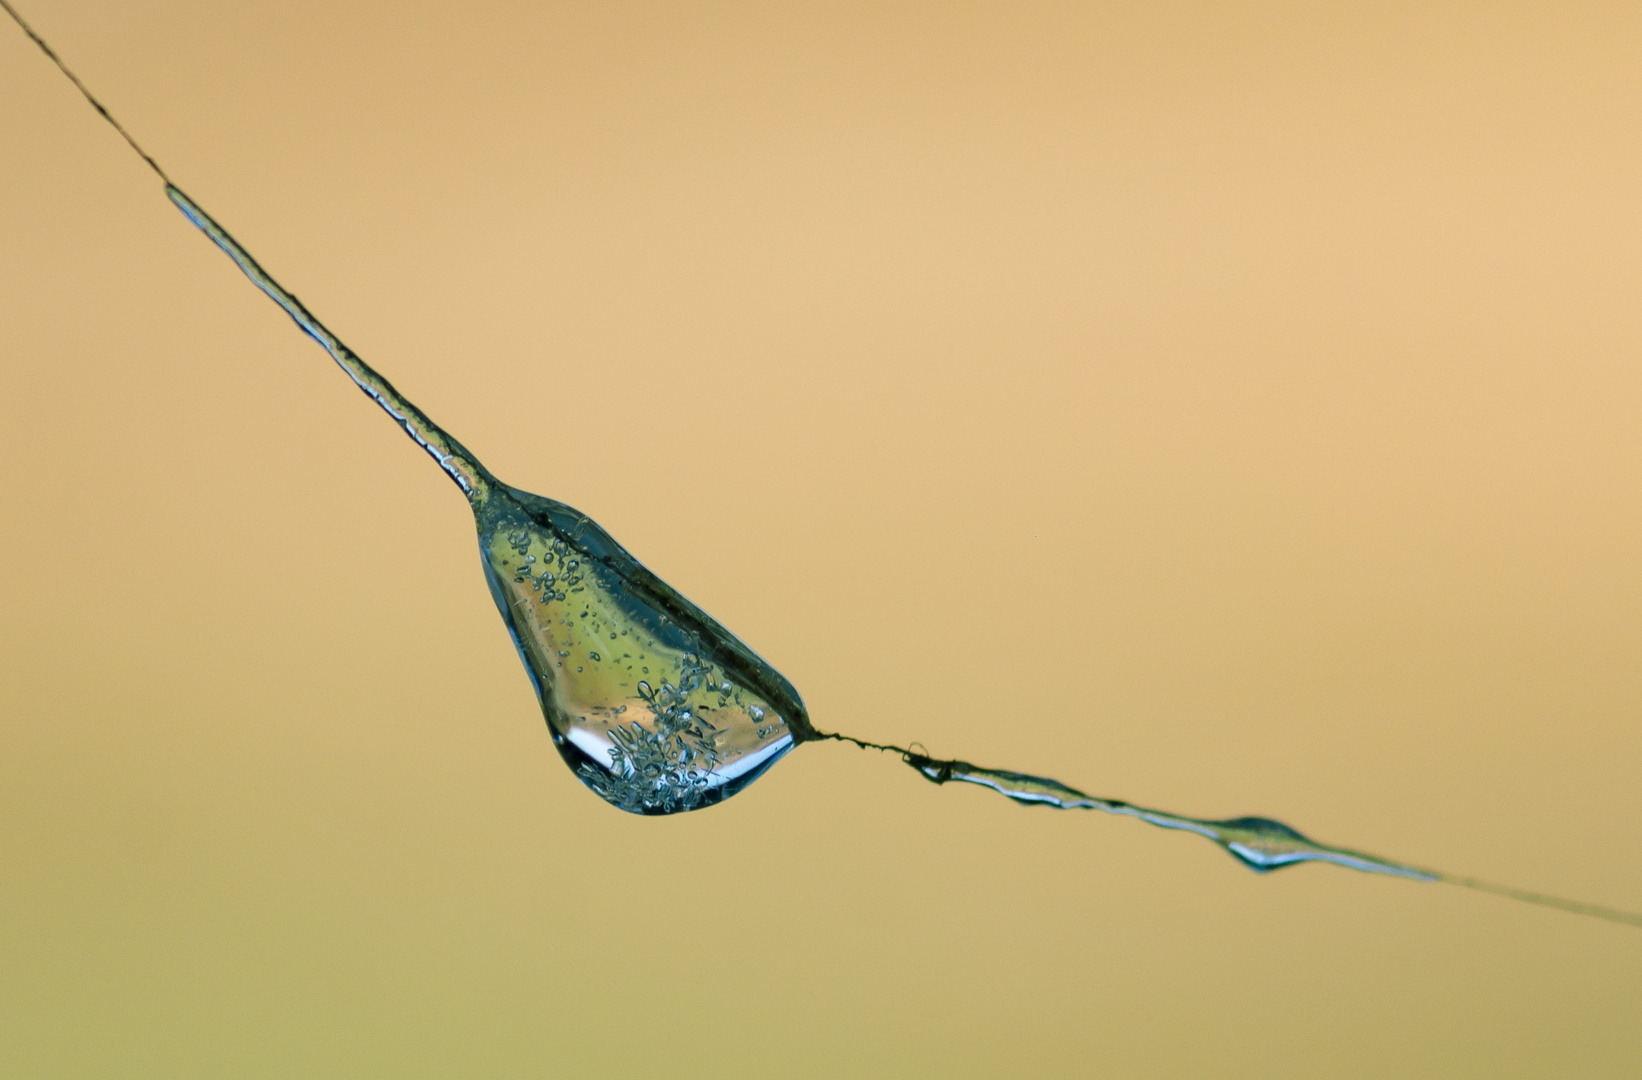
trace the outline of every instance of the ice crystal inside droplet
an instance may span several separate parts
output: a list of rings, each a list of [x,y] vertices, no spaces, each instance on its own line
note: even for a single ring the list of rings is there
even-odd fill
[[[562,503],[498,485],[476,509],[483,565],[493,595],[534,684],[558,752],[581,780],[613,805],[636,814],[667,814],[709,806],[744,788],[811,732],[798,694],[788,681],[704,612],[639,564],[592,520]]]

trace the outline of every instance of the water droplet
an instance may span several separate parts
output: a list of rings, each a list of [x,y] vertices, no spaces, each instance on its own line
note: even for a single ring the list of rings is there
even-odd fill
[[[1189,832],[1210,839],[1250,868],[1262,873],[1307,861],[1328,862],[1358,870],[1430,881],[1440,880],[1442,875],[1359,852],[1317,843],[1283,823],[1267,818],[1249,817],[1221,820],[1199,819],[1141,807],[1122,801],[1091,796],[1046,777],[981,768],[962,761],[939,761],[908,752],[906,762],[936,784],[958,781],[986,787],[1024,804],[1049,806],[1060,809],[1092,809],[1135,818],[1159,827]]]

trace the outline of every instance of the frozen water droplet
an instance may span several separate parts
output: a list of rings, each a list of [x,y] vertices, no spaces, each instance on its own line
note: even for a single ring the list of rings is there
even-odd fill
[[[664,814],[706,807],[742,790],[798,743],[814,736],[796,689],[726,629],[639,564],[591,519],[563,504],[491,482],[487,495],[475,504],[482,558],[492,593],[530,673],[555,743],[564,760],[585,784],[615,806],[638,814]],[[564,563],[566,575],[576,574],[584,591],[570,610],[560,594],[539,596],[517,581],[504,562],[509,555],[556,551],[572,552]],[[597,663],[603,655],[590,645],[625,633],[637,637],[646,647],[644,674],[657,667],[659,690],[647,679],[632,683],[623,664],[596,664],[570,672],[550,659],[580,651]],[[749,704],[743,713],[703,712],[729,691],[739,691]]]
[[[506,486],[325,328],[199,207],[173,186],[167,189],[171,199],[309,334],[323,345],[343,369],[419,443],[461,487],[475,513],[482,563],[491,592],[531,677],[556,747],[570,768],[587,786],[618,808],[641,814],[666,814],[709,806],[743,789],[798,743],[816,737],[795,688],[726,629],[643,567],[592,520],[564,504]],[[621,665],[567,668],[561,659],[572,654],[599,655],[590,647],[610,630],[634,635],[645,644],[648,667],[658,668],[659,692],[643,681],[629,687]],[[751,708],[714,725],[701,720],[700,688],[727,685]],[[560,590],[545,589],[530,567],[553,560],[561,565]]]

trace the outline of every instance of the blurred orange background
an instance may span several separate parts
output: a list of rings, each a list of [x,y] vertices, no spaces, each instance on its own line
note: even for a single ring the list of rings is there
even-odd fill
[[[1642,9],[1633,4],[314,4],[30,0],[23,12],[182,185],[340,335],[509,482],[574,504],[797,684],[818,724],[1200,816],[1271,814],[1324,841],[1613,906],[1642,909],[1642,304]],[[10,1076],[834,1076],[1623,1077],[1642,1061],[1642,932],[1461,891],[1309,867],[1257,878],[1203,842],[1096,815],[1023,810],[976,788],[933,788],[890,757],[809,745],[725,806],[664,821],[617,814],[564,771],[481,577],[468,513],[451,483],[166,201],[158,183],[16,28],[0,24],[0,417],[7,439],[0,607],[0,1071]]]

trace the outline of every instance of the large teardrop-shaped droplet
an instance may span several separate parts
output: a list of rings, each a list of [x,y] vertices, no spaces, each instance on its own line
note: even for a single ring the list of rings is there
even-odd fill
[[[668,814],[713,805],[746,787],[796,744],[816,737],[795,688],[726,629],[639,564],[591,519],[563,504],[503,485],[468,452],[337,338],[197,204],[168,182],[167,194],[254,282],[330,353],[344,371],[435,459],[466,495],[476,516],[482,560],[491,591],[535,686],[556,747],[578,777],[611,804],[637,814]]]
[[[707,807],[745,788],[800,741],[815,737],[798,694],[789,682],[717,622],[642,566],[590,518],[559,502],[497,485],[476,509],[482,563],[494,597],[535,686],[556,747],[580,780],[613,805],[636,814],[666,814]]]

